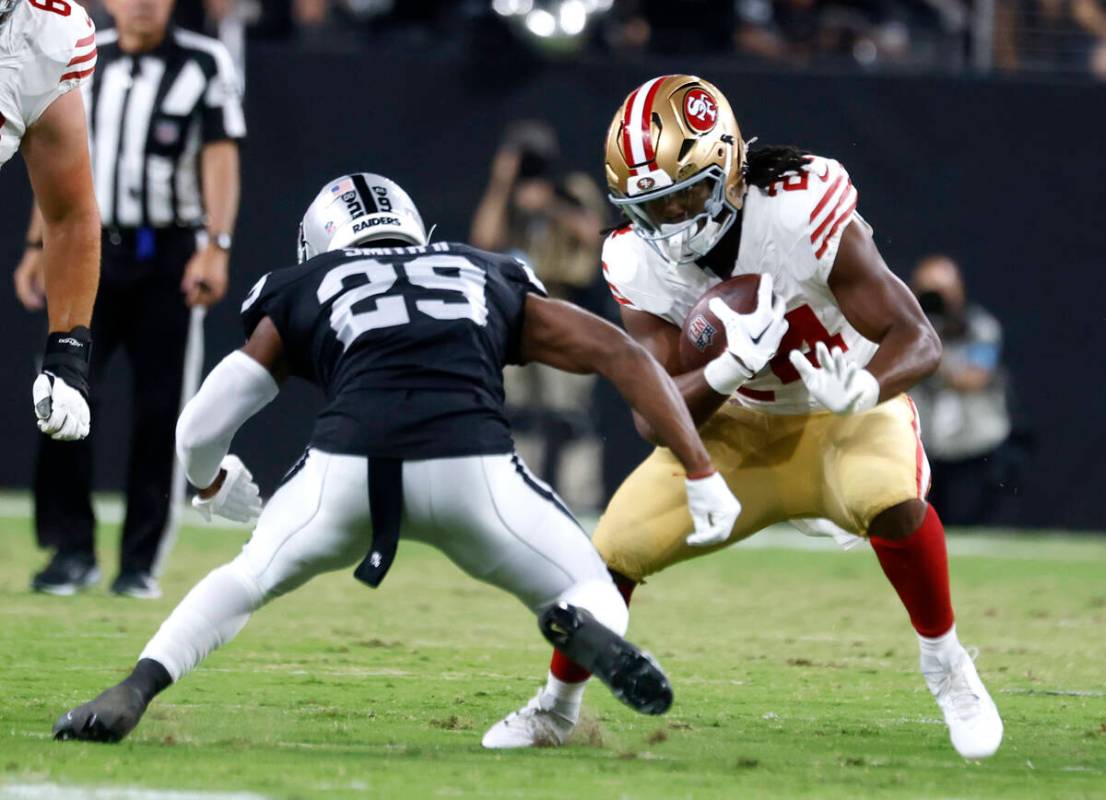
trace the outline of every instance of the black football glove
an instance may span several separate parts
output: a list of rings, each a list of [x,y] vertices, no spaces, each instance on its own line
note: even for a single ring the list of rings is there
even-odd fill
[[[87,400],[89,391],[88,376],[91,347],[91,334],[86,326],[78,326],[65,333],[56,332],[49,335],[43,360],[42,371],[33,384],[33,397],[39,430],[55,439],[65,441],[81,439],[88,435],[90,424],[90,413]]]

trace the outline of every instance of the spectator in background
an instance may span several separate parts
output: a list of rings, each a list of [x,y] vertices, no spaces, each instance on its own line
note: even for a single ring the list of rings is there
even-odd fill
[[[237,80],[228,52],[217,40],[175,28],[169,23],[174,0],[107,0],[117,28],[97,33],[98,63],[93,80],[85,86],[94,182],[103,225],[101,283],[93,313],[90,379],[93,409],[108,361],[117,348],[125,351],[134,376],[126,510],[118,574],[111,591],[134,598],[160,597],[156,575],[174,533],[176,506],[183,497],[183,476],[175,469],[174,432],[188,370],[196,382],[202,363],[202,309],[220,301],[226,291],[228,262],[239,197],[238,142],[246,133]],[[91,441],[64,443],[43,440],[34,474],[35,526],[40,546],[54,549],[52,561],[31,581],[34,590],[68,596],[99,581],[95,554]],[[38,251],[28,250],[15,273],[18,298],[30,311],[41,307],[41,263]],[[27,240],[39,239],[37,210]]]
[[[527,120],[510,125],[493,160],[489,183],[474,215],[470,235],[471,244],[482,249],[509,253],[530,265],[553,297],[586,303],[587,290],[597,281],[604,199],[596,184],[585,174],[574,172],[558,174],[559,147],[555,131],[545,122]],[[539,464],[540,474],[578,507],[595,507],[599,504],[596,447],[587,407],[595,377],[575,375],[534,364],[507,371],[507,395],[522,454],[530,463]],[[573,460],[572,470],[562,470],[562,460]]]
[[[950,256],[934,255],[921,259],[912,276],[911,286],[942,340],[943,354],[939,370],[911,393],[918,406],[923,439],[931,462],[933,481],[931,500],[950,524],[976,525],[994,521],[1008,491],[1013,463],[1003,448],[1011,432],[1011,419],[1008,411],[1007,378],[1002,362],[1002,329],[997,319],[979,305],[967,302],[961,272]]]
[[[1106,0],[1073,0],[1073,16],[1079,25],[1094,37],[1089,63],[1090,72],[1096,79],[1106,81]]]
[[[1003,70],[1087,72],[1100,79],[1106,79],[1106,11],[1102,0],[997,0],[994,21],[995,32],[994,41],[995,66]]]
[[[735,26],[735,0],[630,0],[617,5],[619,14],[623,16],[625,29],[622,41],[628,48],[648,46],[653,52],[679,55],[683,57],[690,53],[718,52],[732,49],[732,36]]]

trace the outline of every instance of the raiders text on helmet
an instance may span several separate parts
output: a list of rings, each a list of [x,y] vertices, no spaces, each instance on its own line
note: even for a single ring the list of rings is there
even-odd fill
[[[676,264],[695,260],[709,251],[732,225],[741,206],[744,187],[742,177],[746,153],[741,133],[727,100],[712,84],[692,75],[671,75],[654,78],[632,92],[617,111],[608,132],[606,147],[606,171],[611,201],[628,214],[636,231],[664,258]],[[686,211],[673,219],[673,206]]]
[[[355,173],[336,178],[325,185],[306,211],[300,225],[298,251],[299,263],[322,253],[380,240],[396,240],[415,245],[425,245],[428,239],[421,215],[408,194],[396,183],[380,175],[371,173]]]

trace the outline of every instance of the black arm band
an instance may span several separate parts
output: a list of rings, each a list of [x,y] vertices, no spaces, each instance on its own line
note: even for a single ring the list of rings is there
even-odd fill
[[[91,333],[86,326],[78,326],[65,333],[57,332],[49,333],[43,360],[42,371],[61,378],[69,385],[81,393],[87,399],[89,390],[88,377],[91,348]]]

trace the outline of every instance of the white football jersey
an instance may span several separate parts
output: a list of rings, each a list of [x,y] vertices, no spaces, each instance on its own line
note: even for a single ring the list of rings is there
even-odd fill
[[[96,63],[95,31],[93,23],[77,0],[25,0],[18,4],[0,25],[0,166],[6,163],[18,149],[26,130],[36,122],[53,101],[90,78]]]
[[[815,156],[804,171],[773,184],[768,190],[750,186],[745,195],[738,255],[732,275],[771,273],[775,292],[785,301],[789,326],[775,358],[728,400],[731,404],[777,414],[803,414],[822,407],[808,392],[788,358],[789,351],[798,348],[814,362],[814,346],[819,340],[844,349],[855,362],[865,366],[878,348],[847,323],[827,283],[845,227],[853,220],[868,226],[856,211],[857,192],[843,166],[835,160]],[[700,296],[723,279],[694,264],[672,265],[627,227],[612,233],[603,245],[603,270],[615,299],[624,306],[653,314],[680,328]],[[719,333],[705,319],[693,327],[702,346]]]

